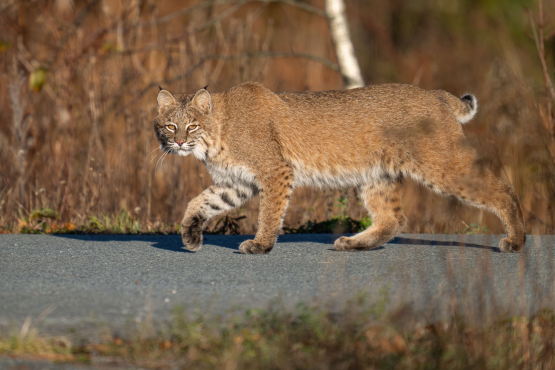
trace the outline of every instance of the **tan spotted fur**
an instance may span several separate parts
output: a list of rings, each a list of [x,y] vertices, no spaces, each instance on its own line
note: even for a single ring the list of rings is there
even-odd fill
[[[525,240],[523,217],[518,199],[513,188],[496,178],[491,172],[476,165],[476,153],[466,142],[461,125],[473,117],[477,109],[476,98],[467,94],[460,99],[442,90],[427,91],[411,85],[387,84],[342,91],[296,93],[290,92],[274,93],[258,83],[242,83],[222,93],[209,93],[205,88],[192,95],[174,95],[162,89],[158,96],[159,115],[155,119],[155,129],[163,150],[180,155],[192,154],[204,163],[215,183],[189,203],[182,222],[182,238],[188,249],[196,252],[202,245],[202,229],[211,217],[238,206],[256,194],[260,194],[259,229],[254,239],[243,242],[239,248],[242,253],[252,254],[269,253],[277,240],[292,191],[296,186],[339,187],[358,187],[373,220],[371,228],[351,237],[341,237],[335,241],[335,249],[348,251],[374,249],[389,241],[405,227],[406,219],[401,207],[402,185],[405,178],[413,178],[440,194],[456,197],[466,203],[494,212],[504,223],[509,236],[500,242],[500,250],[508,252],[518,252],[523,248]]]

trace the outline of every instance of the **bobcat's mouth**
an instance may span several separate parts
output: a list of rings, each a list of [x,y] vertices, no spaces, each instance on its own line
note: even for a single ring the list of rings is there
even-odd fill
[[[187,143],[185,143],[181,146],[176,143],[167,143],[166,148],[170,150],[168,151],[172,154],[176,154],[180,156],[186,156],[192,152],[194,148],[194,145],[190,145]]]
[[[174,148],[173,153],[178,155],[181,156],[186,156],[192,152],[192,149],[190,148],[185,148],[181,147],[183,148],[175,149]]]

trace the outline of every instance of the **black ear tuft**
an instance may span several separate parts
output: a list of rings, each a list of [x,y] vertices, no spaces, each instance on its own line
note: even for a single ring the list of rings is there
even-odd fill
[[[207,85],[202,89],[206,90],[207,90],[207,89],[209,85]]]
[[[157,87],[159,87],[159,91],[162,91],[164,89],[160,86]]]

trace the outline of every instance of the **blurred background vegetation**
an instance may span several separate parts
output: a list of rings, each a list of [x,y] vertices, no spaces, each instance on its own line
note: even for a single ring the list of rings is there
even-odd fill
[[[259,81],[272,90],[313,91],[343,88],[321,0],[205,0],[2,0],[0,10],[0,232],[71,231],[83,225],[98,231],[119,229],[130,232],[175,231],[188,202],[212,183],[203,165],[193,157],[169,156],[155,169],[159,159],[152,151],[158,146],[153,130],[158,84],[175,93],[191,93],[208,84],[210,92],[218,92],[244,81]],[[345,0],[355,50],[367,85],[390,82],[411,83],[427,89],[444,89],[457,95],[472,91],[479,99],[480,109],[476,118],[463,129],[481,154],[482,163],[515,187],[522,203],[528,233],[554,233],[554,167],[553,98],[546,89],[554,64],[555,1],[544,0],[544,26],[535,0]],[[409,221],[408,232],[447,233],[477,230],[502,234],[502,224],[491,214],[436,195],[413,183],[408,184],[403,202]],[[366,213],[355,189],[325,190],[301,188],[294,193],[285,222],[290,229],[340,217],[363,221]],[[258,203],[256,199],[221,219],[213,220],[208,229],[217,230],[228,221],[231,232],[255,233],[257,226]],[[540,46],[545,44],[543,69]]]

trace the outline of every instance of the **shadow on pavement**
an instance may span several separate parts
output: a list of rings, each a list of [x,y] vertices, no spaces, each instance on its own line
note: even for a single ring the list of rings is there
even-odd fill
[[[473,244],[462,241],[447,241],[429,240],[412,238],[400,237],[395,237],[394,239],[388,242],[388,244],[418,245],[441,246],[456,246],[470,248],[474,248],[485,249],[501,253],[500,249],[497,247],[493,247],[485,245]]]
[[[175,252],[194,253],[187,250],[182,243],[181,236],[177,235],[114,235],[92,234],[83,235],[73,234],[57,234],[54,236],[65,238],[87,241],[107,242],[114,241],[138,241],[151,243],[152,247]],[[415,245],[438,246],[456,246],[470,248],[486,249],[495,252],[500,252],[499,248],[489,246],[464,242],[464,236],[460,237],[463,240],[451,241],[432,240],[412,237],[404,237],[400,236],[395,238],[386,244],[401,244],[407,246]],[[328,234],[285,234],[279,236],[278,243],[291,243],[304,242],[319,243],[328,245],[333,244],[336,239],[344,235]],[[204,235],[204,244],[213,245],[238,251],[239,245],[244,241],[255,237],[252,235]],[[383,249],[382,247],[371,250],[373,251]],[[351,234],[345,236],[351,236]]]
[[[110,241],[127,242],[138,241],[151,243],[152,247],[175,252],[194,253],[186,249],[183,245],[181,236],[177,235],[124,235],[88,234],[84,235],[80,234],[55,234],[52,236],[77,240],[101,242],[112,242]],[[245,240],[253,238],[253,235],[204,235],[203,243],[231,249],[238,250],[239,245]]]

